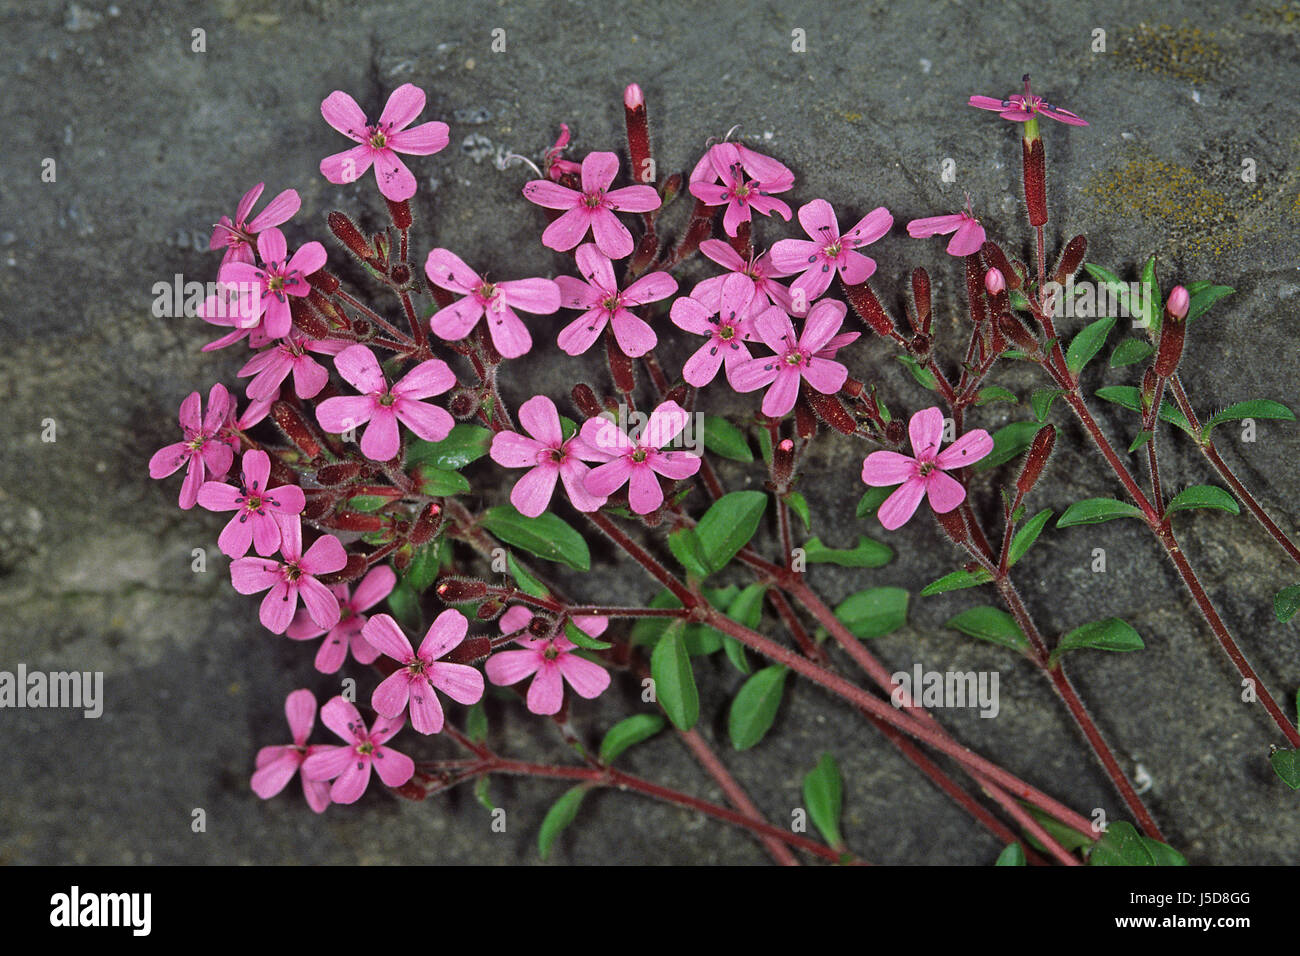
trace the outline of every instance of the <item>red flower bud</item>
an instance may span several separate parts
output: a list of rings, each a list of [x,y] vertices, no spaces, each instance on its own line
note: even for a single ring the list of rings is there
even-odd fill
[[[984,271],[978,255],[974,254],[965,257],[965,274],[968,302],[973,324],[978,328],[983,324],[987,315],[984,296]]]
[[[492,651],[492,642],[490,638],[484,637],[468,637],[442,659],[450,663],[473,665],[485,659]]]
[[[772,473],[774,483],[782,490],[787,486],[793,471],[794,461],[794,442],[787,438],[782,440],[776,444],[773,450]]]
[[[1006,289],[1006,283],[1004,275],[998,268],[991,268],[985,275],[984,282],[986,290],[991,295],[997,295]]]
[[[1027,495],[1039,478],[1053,450],[1055,438],[1055,427],[1047,426],[1038,431],[1030,447],[1024,466],[1016,483],[1017,490],[1020,495]]]
[[[1055,282],[1063,285],[1078,271],[1086,255],[1087,245],[1086,238],[1082,235],[1077,235],[1069,241],[1063,251],[1053,276]]]
[[[333,487],[339,486],[352,481],[369,471],[369,467],[361,462],[344,462],[322,466],[316,473],[316,481],[322,485]]]
[[[412,223],[412,217],[408,200],[394,201],[385,197],[390,216],[395,227],[399,230],[409,229]]]
[[[370,242],[353,221],[345,214],[337,210],[329,213],[327,217],[328,228],[344,247],[348,249],[351,253],[364,261],[373,261],[376,257],[376,252]]]
[[[998,332],[1017,346],[1017,348],[1029,354],[1037,354],[1040,348],[1039,342],[1019,320],[1011,315],[1004,313],[997,318],[996,327]]]
[[[579,383],[573,387],[571,394],[573,401],[583,416],[590,418],[599,416],[603,409],[592,388],[587,383]]]
[[[364,555],[353,553],[348,553],[347,562],[343,569],[335,573],[319,576],[318,580],[322,583],[328,585],[351,582],[360,578],[368,569],[368,563]]]
[[[415,546],[422,546],[435,538],[441,528],[443,515],[441,506],[435,502],[430,502],[423,510],[409,533],[409,539]]]
[[[916,313],[912,321],[915,331],[920,334],[928,335],[931,324],[931,285],[929,276],[925,269],[919,267],[913,271],[911,278],[913,295]]]
[[[936,513],[937,521],[951,540],[960,546],[968,539],[969,535],[965,520],[960,510],[955,509],[946,513]]]
[[[858,285],[844,285],[844,290],[849,303],[861,319],[878,334],[889,338],[896,334],[895,325],[869,285],[865,282]]]
[[[1048,220],[1048,210],[1046,196],[1045,150],[1041,136],[1030,142],[1022,141],[1022,147],[1024,171],[1024,186],[1030,226],[1035,227],[1045,225]]]
[[[283,400],[278,400],[271,407],[271,417],[282,432],[308,459],[316,459],[322,450],[310,427],[298,409]]]
[[[482,600],[488,595],[488,589],[487,584],[481,580],[467,577],[450,576],[441,578],[435,588],[436,595],[444,602],[449,604],[466,603]]]
[[[854,435],[857,430],[857,421],[845,407],[836,395],[826,395],[806,387],[804,391],[810,405],[820,419],[840,433],[847,435]]]
[[[327,295],[333,295],[341,286],[340,280],[330,272],[323,268],[305,278],[313,288]]]
[[[639,86],[634,83],[626,88],[624,98],[626,127],[632,178],[639,184],[652,184],[655,179],[649,141],[648,119],[644,96]]]
[[[635,391],[636,381],[633,360],[622,351],[612,333],[607,333],[606,338],[608,362],[616,391],[625,395]]]
[[[1021,282],[1020,274],[1013,266],[1006,256],[1001,247],[991,240],[986,240],[981,249],[981,254],[989,267],[1002,273],[1004,279],[1012,290],[1020,288]]]
[[[1167,378],[1174,374],[1181,359],[1184,346],[1186,323],[1185,319],[1189,300],[1185,289],[1179,285],[1170,295],[1165,310],[1154,368],[1157,375],[1163,378]],[[1175,296],[1182,291],[1181,302],[1175,302]],[[1181,314],[1174,309],[1175,305],[1181,305]]]
[[[1187,316],[1190,306],[1190,294],[1184,286],[1178,285],[1171,290],[1166,303],[1166,310],[1168,315],[1179,320],[1183,319]]]

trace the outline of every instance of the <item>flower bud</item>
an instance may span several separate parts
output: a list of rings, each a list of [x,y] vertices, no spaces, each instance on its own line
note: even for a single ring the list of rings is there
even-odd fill
[[[1067,243],[1055,270],[1054,281],[1063,286],[1076,273],[1083,261],[1086,254],[1087,244],[1085,236],[1077,235]]]
[[[584,417],[591,418],[599,416],[603,409],[591,386],[585,383],[579,383],[573,387],[571,394],[573,401]]]
[[[1186,318],[1190,305],[1190,296],[1186,289],[1180,285],[1171,290],[1166,303],[1156,359],[1154,365],[1157,376],[1168,379],[1176,370],[1183,352],[1186,326]]]
[[[686,385],[679,383],[668,390],[664,395],[663,401],[667,402],[671,401],[679,405],[684,406],[687,398],[688,390]]]
[[[779,488],[783,489],[787,486],[793,471],[794,461],[794,442],[787,438],[777,443],[773,449],[772,472],[774,482]]]
[[[441,506],[436,502],[430,502],[423,510],[409,533],[409,539],[413,545],[420,546],[426,544],[436,537],[441,528],[443,514]]]
[[[869,285],[865,282],[858,285],[845,285],[844,289],[849,303],[857,314],[872,330],[885,337],[891,337],[896,334],[895,325]]]
[[[818,428],[818,418],[809,404],[805,395],[801,393],[795,407],[795,427],[796,433],[801,440],[807,441],[816,435]]]
[[[1022,351],[1028,354],[1035,354],[1039,352],[1040,346],[1038,341],[1018,319],[1009,314],[1004,313],[997,318],[996,325],[997,331]]]
[[[1190,294],[1184,286],[1178,285],[1171,290],[1166,303],[1166,310],[1170,317],[1181,320],[1187,316],[1190,305]]]
[[[811,389],[805,389],[805,393],[810,405],[818,417],[825,423],[841,433],[847,435],[854,435],[857,430],[857,421],[853,416],[844,406],[837,395],[826,395]]]
[[[399,230],[409,229],[412,223],[412,217],[408,200],[394,201],[385,197],[390,216],[395,227]]]
[[[327,295],[333,295],[341,286],[340,280],[326,269],[322,268],[306,277],[309,284],[314,288]]]
[[[1021,275],[1013,266],[999,245],[991,240],[986,240],[980,250],[984,260],[990,268],[999,271],[1011,289],[1018,289],[1021,285]]]
[[[633,82],[626,88],[624,96],[626,130],[631,164],[631,175],[638,184],[649,184],[655,182],[654,163],[651,157],[647,112],[643,93],[639,86]]]
[[[489,621],[494,619],[500,615],[505,609],[505,603],[496,597],[482,602],[476,609],[475,614],[476,619],[483,621]]]
[[[913,295],[916,313],[913,323],[913,327],[918,334],[929,335],[931,323],[931,285],[929,276],[925,269],[918,268],[913,271],[911,278]]]
[[[277,400],[271,407],[271,417],[284,435],[309,459],[315,459],[320,455],[321,449],[309,426],[297,408],[282,400]]]
[[[987,316],[984,285],[984,271],[978,255],[973,254],[965,257],[965,275],[968,304],[973,324],[978,328],[982,326]]]
[[[315,478],[318,483],[325,486],[334,487],[350,482],[359,477],[368,470],[368,466],[360,462],[351,461],[326,465],[317,470]]]
[[[472,665],[477,664],[488,656],[492,651],[492,642],[490,638],[484,637],[468,637],[441,659],[449,663]]]
[[[1038,431],[1030,447],[1025,464],[1016,483],[1018,495],[1027,495],[1039,478],[1053,450],[1055,438],[1055,427],[1047,426]]]
[[[324,339],[329,337],[332,331],[323,319],[314,313],[305,297],[289,297],[290,312],[293,325],[310,338],[317,339]]]
[[[907,435],[907,429],[905,423],[897,419],[893,419],[886,425],[885,432],[885,436],[889,443],[895,446],[901,446]]]
[[[968,540],[969,534],[965,520],[960,510],[956,509],[945,513],[936,513],[937,520],[950,539],[959,546]]]
[[[999,268],[992,268],[985,274],[984,283],[987,292],[991,295],[997,295],[1003,292],[1006,288],[1006,283],[1004,275]]]
[[[352,582],[360,578],[368,569],[368,563],[364,555],[348,552],[345,567],[338,572],[318,576],[318,580],[323,584],[330,585]]]
[[[487,584],[481,580],[467,577],[449,576],[441,578],[435,587],[435,591],[440,600],[448,604],[466,603],[483,600],[488,594]]]
[[[636,386],[636,380],[633,360],[623,352],[612,334],[607,334],[606,338],[608,362],[616,391],[625,395],[632,393]]]
[[[1045,225],[1048,220],[1048,211],[1046,194],[1045,150],[1041,137],[1036,137],[1031,141],[1022,140],[1022,146],[1024,173],[1024,185],[1030,226],[1035,228]]]
[[[464,420],[473,416],[477,410],[479,402],[477,397],[470,389],[460,389],[454,392],[448,403],[448,409],[453,418]]]
[[[343,246],[356,256],[364,261],[373,260],[376,256],[376,252],[369,241],[353,221],[345,214],[337,210],[329,213],[327,217],[327,225],[330,230]]]

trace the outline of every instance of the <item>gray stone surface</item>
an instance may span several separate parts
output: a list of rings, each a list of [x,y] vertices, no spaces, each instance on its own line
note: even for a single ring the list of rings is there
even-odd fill
[[[498,150],[537,155],[569,121],[578,151],[620,147],[622,85],[639,80],[649,99],[660,168],[690,168],[706,141],[733,126],[797,171],[797,200],[828,196],[846,218],[885,203],[899,221],[956,209],[968,190],[993,235],[1023,250],[1015,128],[962,105],[970,93],[1009,93],[1026,70],[1043,93],[1092,121],[1087,131],[1048,127],[1053,244],[1086,230],[1092,259],[1130,275],[1153,252],[1166,279],[1216,279],[1239,289],[1189,337],[1186,380],[1198,409],[1261,396],[1296,404],[1294,326],[1298,200],[1297,8],[1248,3],[766,4],[693,12],[684,4],[242,2],[86,2],[0,5],[5,159],[0,205],[0,667],[104,670],[108,702],[99,721],[60,711],[0,711],[0,862],[535,862],[535,827],[561,786],[516,780],[492,785],[510,827],[499,835],[467,790],[419,806],[376,794],[316,819],[293,792],[264,804],[246,786],[256,748],[283,740],[282,696],[299,685],[331,692],[301,648],[259,629],[255,603],[230,591],[223,558],[192,574],[191,548],[214,549],[219,517],[175,509],[178,481],[150,482],[147,456],[174,437],[176,406],[187,393],[219,379],[233,386],[241,355],[197,353],[209,336],[202,322],[151,317],[152,285],[176,274],[206,282],[218,259],[195,246],[252,182],[299,189],[305,206],[290,228],[290,244],[320,235],[325,211],[340,206],[376,223],[374,188],[330,186],[315,165],[342,142],[318,117],[319,100],[341,87],[373,110],[392,87],[411,80],[429,91],[426,114],[452,123],[452,147],[413,166],[422,183],[416,206],[423,234],[500,276],[544,273],[560,263],[536,241],[542,216],[517,196],[526,173],[492,165]],[[1037,620],[1052,633],[1107,614],[1127,617],[1148,642],[1138,655],[1078,654],[1071,672],[1129,771],[1140,762],[1154,781],[1147,798],[1173,844],[1196,863],[1295,863],[1300,856],[1296,801],[1264,759],[1279,736],[1258,708],[1239,703],[1237,679],[1149,535],[1134,522],[1047,533],[1016,575]],[[706,731],[772,820],[786,822],[816,752],[833,750],[845,770],[845,835],[865,857],[881,863],[991,863],[1000,849],[848,709],[806,684],[794,684],[771,737],[747,754],[727,753],[724,710],[739,676],[721,659],[700,666]],[[1002,714],[996,721],[956,712],[941,715],[959,738],[1077,808],[1123,816],[1120,804],[1044,681],[1024,665],[941,627],[951,613],[990,597],[973,591],[913,601],[909,627],[875,643],[889,665],[1001,670]],[[1203,511],[1178,522],[1185,547],[1260,673],[1280,697],[1300,685],[1296,631],[1274,621],[1270,598],[1298,572],[1248,518]],[[590,800],[553,858],[560,862],[761,862],[765,856],[746,835],[634,796],[606,793]],[[1241,445],[1225,427],[1226,454],[1290,533],[1296,532],[1296,427],[1261,422],[1258,442]],[[933,524],[917,520],[893,538],[900,558],[879,572],[814,571],[813,581],[832,602],[869,583],[918,588],[955,564]],[[932,267],[940,329],[955,343],[959,274],[937,244],[910,241],[900,227],[875,247],[879,290],[896,309],[911,265]],[[814,530],[841,547],[870,525],[851,523],[862,449],[828,438],[818,456]],[[1039,507],[1118,490],[1059,407],[1063,435]],[[927,400],[880,341],[863,341],[848,353],[855,375],[877,383],[893,409],[915,409]],[[628,754],[627,767],[703,795],[721,796],[668,735]],[[509,751],[564,759],[563,746],[505,702],[493,705],[493,741]],[[591,593],[648,597],[649,585],[623,560],[590,574]],[[579,369],[547,343],[526,387],[559,395]],[[1184,440],[1166,440],[1172,486],[1209,481],[1208,469]],[[635,699],[626,685],[576,718],[591,741]],[[1029,411],[1001,403],[977,411],[975,423],[992,429]],[[1133,420],[1110,406],[1097,410],[1115,442],[1127,445]],[[1037,383],[1021,369],[1004,381],[1025,397]],[[1094,547],[1110,558],[1104,577],[1088,569]],[[1088,385],[1132,380],[1097,367]],[[42,158],[57,160],[57,182],[40,182]],[[791,30],[806,30],[808,53],[791,53]],[[190,832],[193,809],[207,811],[207,833]],[[940,182],[943,159],[956,160],[957,183]],[[1256,160],[1257,183],[1240,181],[1243,159]],[[206,30],[206,53],[190,52],[193,29]],[[998,496],[986,487],[976,500],[992,516]],[[496,27],[506,30],[506,53],[489,51]],[[763,222],[766,242],[796,231]],[[1107,52],[1092,53],[1093,30],[1106,30]],[[41,442],[44,419],[57,422],[57,442]],[[404,735],[412,751],[447,752]]]

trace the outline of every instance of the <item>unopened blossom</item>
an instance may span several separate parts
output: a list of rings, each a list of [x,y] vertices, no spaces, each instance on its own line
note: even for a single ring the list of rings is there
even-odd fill
[[[149,462],[150,478],[161,479],[172,474],[184,465],[188,467],[179,494],[179,505],[184,511],[193,508],[198,498],[199,490],[207,478],[219,479],[225,476],[233,463],[234,451],[221,437],[221,431],[235,404],[227,389],[219,383],[213,385],[209,392],[207,414],[203,416],[200,392],[194,391],[181,402],[178,418],[184,436],[182,441],[167,445],[155,452]]]
[[[430,322],[432,332],[447,341],[458,341],[467,337],[486,314],[487,328],[494,346],[504,358],[517,358],[527,353],[532,345],[531,335],[515,310],[536,314],[551,314],[559,309],[561,300],[560,287],[551,279],[535,278],[491,282],[473,271],[456,255],[443,247],[429,252],[425,268],[429,280],[439,287],[461,294],[462,298],[435,313]]]
[[[1090,125],[1074,112],[1056,107],[1030,92],[1029,74],[1023,76],[1024,90],[1022,94],[1014,94],[1002,99],[979,95],[972,95],[968,102],[970,106],[999,113],[1004,120],[1019,122],[1035,120],[1040,114],[1072,126],[1085,126]]]
[[[962,257],[974,254],[982,247],[986,236],[984,228],[969,212],[918,219],[908,221],[907,230],[912,238],[925,238],[940,234],[954,233],[946,248],[947,253],[954,256]]]
[[[570,500],[579,511],[592,512],[605,505],[606,497],[590,494],[583,483],[590,469],[584,460],[606,460],[590,450],[579,434],[564,440],[557,409],[550,397],[538,395],[521,404],[518,414],[520,424],[528,435],[506,430],[494,434],[489,454],[496,463],[508,468],[530,468],[516,483],[510,493],[510,501],[520,513],[530,517],[538,517],[549,505],[557,480],[562,481]]]
[[[597,496],[609,496],[627,483],[630,508],[638,514],[648,514],[663,504],[663,492],[657,476],[661,475],[672,480],[682,480],[695,474],[700,466],[700,458],[684,451],[662,450],[681,433],[691,414],[671,400],[658,405],[634,440],[611,419],[602,415],[586,420],[580,433],[594,458],[605,463],[593,468],[584,481],[586,491]]]
[[[532,676],[526,696],[526,705],[531,712],[541,715],[557,714],[562,707],[565,681],[582,698],[593,699],[601,694],[611,683],[609,672],[599,665],[575,653],[577,646],[560,631],[550,638],[517,637],[516,642],[523,649],[499,651],[486,661],[485,670],[490,681],[499,686],[511,685]],[[527,608],[516,605],[507,610],[500,622],[503,635],[526,629],[534,614]],[[574,617],[573,624],[591,637],[598,637],[608,627],[608,619],[601,617]]]
[[[560,123],[561,131],[554,145],[545,152],[543,162],[543,169],[547,177],[553,181],[558,181],[563,175],[579,175],[581,171],[581,164],[561,158],[561,154],[568,146],[571,136],[569,128],[566,123]]]
[[[984,429],[972,430],[959,437],[946,449],[939,451],[944,429],[944,417],[940,408],[933,407],[916,412],[909,421],[909,432],[913,456],[883,450],[874,452],[863,459],[862,482],[873,487],[899,486],[880,506],[877,513],[881,524],[891,531],[907,522],[915,512],[923,496],[928,496],[930,506],[936,513],[945,514],[957,508],[965,498],[967,490],[948,471],[975,463],[988,455],[993,450],[993,440]]]
[[[712,168],[712,178],[705,171],[699,179],[692,178],[689,188],[691,194],[708,206],[725,205],[723,220],[725,232],[732,237],[737,235],[741,224],[751,222],[751,211],[766,216],[776,214],[788,222],[791,215],[790,207],[773,195],[792,188],[794,175],[778,163],[770,161],[785,172],[778,172],[775,180],[747,176],[737,143],[723,142],[712,147],[705,156]]]
[[[410,781],[415,771],[414,761],[409,757],[384,745],[404,726],[404,718],[393,719],[378,717],[369,731],[356,706],[339,696],[328,701],[321,709],[321,722],[346,742],[342,745],[319,745],[303,763],[302,772],[309,780],[333,780],[329,796],[336,804],[350,804],[356,802],[366,790],[373,769],[387,787],[398,787]]]
[[[772,248],[772,261],[779,269],[801,273],[791,284],[790,290],[796,301],[796,314],[806,311],[809,304],[827,290],[837,271],[845,285],[855,285],[866,281],[875,271],[876,261],[854,250],[876,241],[887,233],[893,224],[892,215],[883,207],[879,207],[866,215],[851,229],[841,235],[834,209],[826,200],[816,199],[799,208],[798,218],[810,240],[788,239],[778,241]]]
[[[335,90],[321,103],[321,112],[326,122],[336,130],[359,144],[350,149],[327,157],[320,162],[320,172],[332,184],[354,183],[374,164],[379,191],[388,199],[397,202],[411,198],[416,190],[416,178],[396,154],[431,155],[441,150],[449,143],[449,127],[444,122],[432,121],[407,129],[425,107],[426,95],[420,88],[408,83],[392,91],[376,124],[370,124],[363,110],[349,94]]]
[[[237,372],[239,377],[253,376],[246,388],[248,398],[258,401],[273,400],[278,397],[281,385],[292,372],[295,393],[299,399],[314,398],[328,382],[328,370],[311,357],[311,353],[334,356],[347,347],[346,341],[315,339],[310,338],[291,327],[289,334],[275,345],[257,354]]]
[[[649,185],[636,185],[615,189],[609,188],[618,172],[619,160],[613,152],[591,152],[583,160],[581,166],[581,190],[573,190],[546,179],[529,181],[523,188],[524,198],[545,208],[564,210],[563,214],[544,229],[542,244],[558,251],[567,251],[576,247],[590,231],[597,247],[610,259],[620,259],[630,255],[635,246],[631,233],[617,218],[615,211],[642,213],[656,209],[662,204],[658,192]]]
[[[340,608],[339,622],[329,629],[315,623],[305,608],[299,610],[286,631],[286,636],[293,640],[304,641],[324,636],[314,661],[316,669],[323,673],[337,673],[349,654],[361,664],[368,665],[378,658],[379,652],[365,640],[362,631],[368,619],[364,612],[389,596],[396,584],[396,573],[387,564],[376,564],[358,583],[354,593],[346,582],[330,586],[330,590],[338,600]]]
[[[841,301],[828,299],[815,303],[808,313],[802,332],[797,338],[790,317],[773,306],[754,319],[756,335],[776,354],[752,359],[736,366],[729,376],[729,382],[738,392],[748,392],[770,385],[761,406],[763,414],[771,418],[779,418],[794,408],[802,380],[822,394],[834,394],[844,385],[848,374],[846,367],[832,358],[835,350],[848,342],[842,339],[835,341],[848,309]]]
[[[556,342],[570,356],[580,355],[592,346],[606,326],[610,325],[620,348],[629,357],[640,357],[655,347],[658,338],[651,326],[632,312],[631,308],[667,298],[677,291],[677,282],[665,271],[652,271],[635,280],[625,289],[619,290],[611,259],[592,243],[583,243],[575,253],[577,266],[584,279],[561,275],[555,280],[560,290],[562,307],[584,310],[582,315],[560,331]]]
[[[219,273],[231,262],[254,263],[253,245],[257,234],[268,228],[282,225],[298,212],[302,203],[299,195],[295,189],[286,189],[272,199],[262,211],[250,220],[249,216],[253,206],[264,190],[266,184],[258,183],[240,199],[233,222],[228,216],[222,216],[215,227],[210,240],[210,250],[225,249]]]
[[[755,282],[742,273],[733,273],[723,278],[714,306],[710,307],[694,296],[677,298],[672,305],[670,314],[672,322],[684,331],[706,336],[706,340],[683,366],[682,377],[690,386],[701,387],[710,383],[724,364],[729,374],[739,364],[753,358],[743,342],[757,340],[750,311],[757,297]]]
[[[775,277],[783,277],[790,274],[778,268],[773,264],[770,251],[748,259],[742,258],[730,244],[722,240],[708,239],[700,243],[699,250],[707,257],[730,272],[743,274],[753,280],[758,293],[766,297],[769,302],[789,312],[793,311],[789,288],[775,281]],[[727,275],[706,278],[697,283],[690,294],[692,298],[700,299],[709,308],[715,305],[723,282]]]
[[[389,461],[399,453],[401,445],[398,423],[404,424],[421,439],[438,442],[449,435],[455,422],[445,409],[420,400],[449,391],[455,384],[455,376],[444,361],[436,359],[421,362],[390,387],[374,354],[367,346],[357,344],[346,348],[335,357],[335,365],[341,376],[362,394],[358,396],[339,396],[328,398],[316,407],[317,420],[327,432],[341,433],[368,423],[360,442],[361,452],[373,461]]]
[[[439,660],[462,643],[466,637],[468,621],[459,610],[448,609],[440,613],[429,628],[418,650],[413,650],[410,642],[390,615],[378,614],[371,618],[362,630],[367,642],[401,666],[378,685],[372,695],[372,706],[381,717],[396,718],[409,708],[412,727],[421,734],[440,734],[444,724],[444,713],[436,691],[440,691],[459,703],[471,705],[482,698],[485,686],[482,673],[472,666]]]
[[[270,460],[265,450],[248,450],[242,457],[239,487],[220,481],[208,481],[199,490],[197,502],[208,511],[236,511],[217,539],[220,550],[229,557],[238,558],[246,554],[251,543],[259,555],[269,556],[281,546],[281,519],[300,514],[305,506],[305,494],[298,485],[269,486]]]
[[[303,553],[301,521],[297,514],[279,521],[281,532],[280,553],[283,561],[257,557],[237,557],[231,564],[232,586],[241,594],[254,594],[269,589],[259,608],[259,620],[272,633],[283,634],[294,618],[300,597],[310,617],[319,627],[332,628],[340,619],[339,600],[328,588],[317,580],[317,576],[341,571],[347,562],[347,555],[339,539],[331,535],[321,536]]]
[[[292,744],[262,747],[256,756],[255,767],[250,783],[255,794],[263,799],[269,799],[279,794],[311,755],[319,750],[319,746],[308,746],[306,742],[315,722],[317,703],[312,691],[300,689],[290,693],[285,699],[285,711],[291,733]],[[315,813],[322,813],[330,803],[329,786],[322,781],[310,779],[304,774],[301,779],[304,795],[309,806]]]
[[[292,322],[288,296],[305,297],[311,292],[306,277],[322,268],[326,261],[326,252],[321,243],[314,241],[305,244],[289,258],[285,237],[278,228],[271,227],[261,232],[256,239],[260,265],[243,262],[232,263],[225,268],[221,281],[238,284],[240,291],[238,314],[231,324],[252,326],[260,324],[269,338],[276,339],[288,335]]]

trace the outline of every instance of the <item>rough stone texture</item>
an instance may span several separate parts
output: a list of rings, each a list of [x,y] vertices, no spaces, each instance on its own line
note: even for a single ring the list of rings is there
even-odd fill
[[[559,267],[536,239],[543,218],[517,196],[526,172],[492,163],[504,151],[538,155],[568,120],[578,149],[619,148],[623,83],[639,80],[649,99],[660,169],[690,168],[706,140],[733,127],[798,172],[797,200],[829,196],[846,219],[886,203],[898,221],[957,208],[968,191],[992,232],[1021,250],[1017,129],[962,105],[969,93],[1009,93],[1027,69],[1043,92],[1093,121],[1086,131],[1048,124],[1053,246],[1086,230],[1092,259],[1130,276],[1154,252],[1165,280],[1213,278],[1239,291],[1193,328],[1184,367],[1198,409],[1258,396],[1296,403],[1292,335],[1298,229],[1296,8],[1243,3],[1229,20],[1216,3],[1011,5],[995,3],[759,5],[694,14],[673,4],[332,2],[89,3],[4,3],[0,45],[7,155],[0,233],[0,668],[104,670],[108,703],[99,721],[62,711],[0,711],[0,862],[535,862],[535,828],[561,786],[517,780],[492,784],[510,827],[499,835],[467,790],[417,806],[377,793],[317,820],[294,792],[265,804],[246,788],[256,748],[283,740],[282,696],[298,685],[334,692],[300,647],[261,632],[254,603],[229,590],[223,558],[192,574],[191,548],[214,549],[220,518],[174,508],[178,481],[150,482],[146,458],[173,437],[179,400],[219,378],[232,386],[241,356],[197,353],[209,336],[200,322],[151,316],[154,282],[212,278],[217,258],[204,250],[209,227],[253,181],[303,193],[290,244],[321,234],[324,212],[339,206],[377,223],[373,186],[332,187],[315,166],[342,142],[318,117],[322,96],[343,87],[373,110],[396,84],[412,80],[430,93],[425,115],[453,123],[452,147],[414,163],[422,233],[502,277]],[[1131,620],[1148,642],[1141,654],[1078,653],[1071,673],[1129,771],[1140,763],[1154,781],[1147,798],[1172,843],[1196,863],[1290,863],[1300,858],[1295,798],[1270,772],[1267,747],[1283,742],[1259,708],[1240,703],[1238,680],[1147,532],[1135,522],[1048,532],[1016,573],[1031,610],[1050,633],[1108,614]],[[845,771],[845,835],[875,862],[990,863],[1000,849],[848,709],[806,684],[794,682],[774,733],[752,752],[727,753],[724,708],[740,676],[721,658],[699,665],[707,732],[772,820],[786,822],[815,753],[833,750]],[[949,615],[990,596],[972,590],[913,602],[909,627],[874,643],[888,665],[1001,671],[1001,718],[942,713],[957,737],[1079,809],[1123,817],[1122,807],[1044,681],[1005,652],[942,629]],[[1295,631],[1275,622],[1270,598],[1298,574],[1249,518],[1204,511],[1178,520],[1186,549],[1263,678],[1289,699],[1300,681]],[[559,862],[760,862],[764,854],[746,835],[661,805],[609,792],[590,799],[553,858]],[[1296,426],[1261,421],[1258,442],[1242,444],[1224,427],[1225,454],[1290,534],[1296,532]],[[816,568],[813,581],[832,602],[869,583],[919,587],[956,565],[931,522],[915,521],[892,539],[900,557],[875,573]],[[937,242],[911,242],[899,227],[872,251],[881,264],[875,284],[896,311],[910,266],[932,267],[940,329],[954,343],[960,276]],[[815,461],[814,530],[841,547],[875,523],[852,523],[861,448],[828,438]],[[1060,406],[1061,439],[1038,508],[1119,491]],[[628,768],[719,800],[685,751],[668,734],[627,754]],[[849,361],[899,411],[927,400],[882,342],[862,340]],[[492,704],[494,743],[564,760],[564,748],[511,702]],[[579,369],[546,343],[526,388],[560,395]],[[626,560],[591,574],[592,593],[645,598],[651,590]],[[1212,478],[1186,440],[1165,438],[1172,487]],[[625,692],[581,709],[577,723],[592,740],[636,698]],[[1115,407],[1096,409],[1116,444],[1127,445],[1134,421]],[[975,422],[991,429],[1030,412],[1000,403],[977,411]],[[1024,397],[1039,384],[1025,368],[1003,380]],[[1086,384],[1133,382],[1098,362]],[[992,518],[998,494],[986,486],[976,500]],[[1090,571],[1092,548],[1107,550],[1107,573]],[[42,158],[57,160],[57,182],[40,182]],[[793,29],[806,30],[808,53],[790,52]],[[207,811],[207,833],[190,832],[193,809]],[[192,29],[206,30],[206,53],[191,53]],[[489,51],[495,27],[506,30],[506,53]],[[956,160],[957,182],[940,181],[943,159]],[[1094,29],[1106,30],[1107,52],[1090,52]],[[765,221],[763,240],[797,233]],[[57,423],[57,442],[41,442],[44,419]],[[1257,182],[1241,182],[1244,159],[1255,160]],[[727,468],[735,488],[758,474]],[[404,735],[410,750],[446,752]]]

